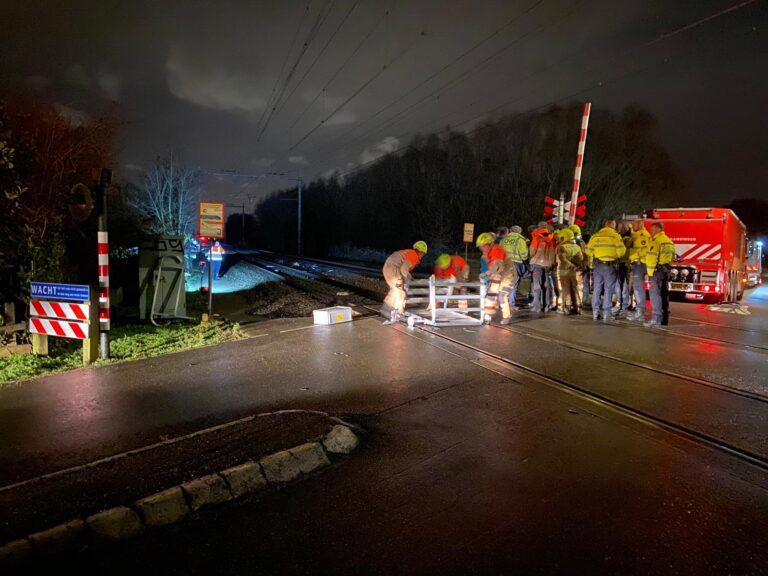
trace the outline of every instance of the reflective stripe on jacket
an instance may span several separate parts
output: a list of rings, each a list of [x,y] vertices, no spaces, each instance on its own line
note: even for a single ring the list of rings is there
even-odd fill
[[[222,261],[223,259],[224,252],[225,252],[223,247],[219,246],[213,246],[211,250],[211,259],[214,261]]]
[[[494,245],[487,254],[488,270],[487,275],[491,281],[499,281],[514,270],[514,263],[507,260],[505,250],[499,245]]]
[[[629,261],[632,262],[640,261],[641,263],[645,263],[649,245],[650,245],[651,237],[647,229],[643,227],[637,232],[633,230],[631,236],[631,243],[629,251]]]
[[[662,231],[651,238],[650,244],[646,258],[647,273],[649,277],[653,275],[655,269],[659,266],[671,263],[675,258],[675,245],[665,233]]]
[[[556,258],[556,253],[557,241],[555,235],[545,228],[533,231],[529,250],[530,258],[530,264],[549,268],[554,265]]]
[[[626,248],[620,235],[612,228],[608,227],[604,227],[590,238],[587,248],[587,253],[591,260],[598,260],[604,262],[612,262],[621,258],[626,253]]]
[[[529,255],[527,242],[521,234],[515,232],[511,232],[501,241],[501,245],[507,254],[507,258],[511,260],[514,263],[523,263],[528,259]]]

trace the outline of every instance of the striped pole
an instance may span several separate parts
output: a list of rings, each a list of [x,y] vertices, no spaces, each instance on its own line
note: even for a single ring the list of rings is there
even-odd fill
[[[101,332],[106,332],[110,330],[110,312],[109,289],[109,280],[108,233],[100,231],[97,233],[98,245],[98,269],[99,291],[99,324]]]
[[[574,224],[576,219],[576,213],[578,201],[581,175],[585,150],[586,138],[591,108],[591,103],[587,102],[584,107],[580,133],[574,177],[571,202],[570,206],[568,219],[570,224]]]

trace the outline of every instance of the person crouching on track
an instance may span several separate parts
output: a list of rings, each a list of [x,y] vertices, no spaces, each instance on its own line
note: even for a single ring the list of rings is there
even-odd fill
[[[559,235],[561,240],[557,252],[557,274],[562,302],[557,312],[563,314],[579,314],[579,300],[577,273],[583,265],[583,255],[581,249],[576,243],[572,230],[566,228],[560,231]]]
[[[435,279],[440,281],[467,282],[469,277],[470,269],[465,259],[457,255],[441,254],[435,261],[434,273]],[[467,309],[467,301],[462,299],[459,303],[459,309]],[[461,288],[458,293],[465,294],[465,289]],[[453,293],[453,287],[448,290],[449,295]]]
[[[515,269],[512,263],[507,259],[505,250],[499,245],[494,243],[494,235],[487,232],[479,235],[476,241],[476,245],[487,259],[488,267],[486,274],[488,282],[488,288],[484,304],[484,322],[489,323],[495,314],[497,305],[501,307],[502,315],[501,325],[510,324],[511,316],[511,309],[509,299],[515,280]]]
[[[388,257],[383,267],[383,274],[385,281],[389,287],[389,291],[385,299],[381,312],[385,317],[392,321],[397,320],[397,316],[404,313],[406,298],[404,287],[412,278],[411,272],[421,261],[428,250],[427,244],[423,241],[417,241],[411,249],[398,250]]]

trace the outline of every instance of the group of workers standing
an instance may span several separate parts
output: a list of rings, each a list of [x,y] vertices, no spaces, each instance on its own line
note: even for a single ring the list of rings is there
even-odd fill
[[[483,304],[485,321],[489,322],[500,307],[502,325],[510,323],[513,311],[519,309],[516,302],[521,279],[530,275],[532,287],[531,311],[542,314],[552,310],[564,314],[580,314],[591,303],[592,319],[610,322],[623,315],[632,322],[645,320],[646,295],[645,280],[647,275],[651,304],[651,319],[643,325],[649,328],[669,324],[668,286],[670,266],[675,257],[675,247],[663,230],[663,222],[652,222],[647,231],[643,220],[633,220],[630,224],[609,219],[600,230],[586,240],[577,224],[552,226],[545,222],[529,227],[527,238],[519,225],[479,234],[475,243],[482,254],[479,279],[487,285],[487,294]],[[404,313],[406,301],[405,285],[411,280],[411,272],[421,261],[429,249],[424,241],[418,241],[409,249],[396,251],[384,262],[383,275],[390,289],[385,299],[382,314],[393,322]],[[458,282],[467,282],[471,273],[466,259],[456,255],[442,254],[435,259],[434,276],[440,280],[453,279]]]

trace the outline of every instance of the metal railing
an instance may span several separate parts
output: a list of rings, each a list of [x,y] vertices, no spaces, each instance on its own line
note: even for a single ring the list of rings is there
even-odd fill
[[[437,280],[434,275],[427,279],[414,279],[405,285],[406,299],[406,320],[409,326],[413,326],[418,323],[434,326],[482,325],[484,311],[483,304],[487,291],[487,285],[482,282],[458,282],[451,280]],[[418,307],[424,304],[428,304],[428,308]],[[469,302],[478,304],[470,307]]]

